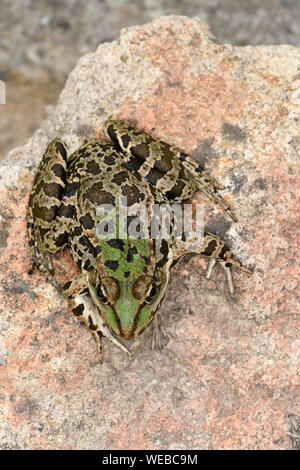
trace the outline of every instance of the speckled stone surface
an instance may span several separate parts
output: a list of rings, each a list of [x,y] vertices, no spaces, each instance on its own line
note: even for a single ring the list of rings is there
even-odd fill
[[[148,25],[123,30],[119,40],[101,45],[96,52],[83,56],[69,77],[55,109],[25,146],[14,149],[0,167],[0,251],[1,290],[0,309],[0,444],[1,448],[42,449],[291,449],[291,416],[299,415],[299,374],[300,352],[299,325],[299,248],[299,197],[298,192],[300,137],[300,50],[290,46],[237,47],[218,45],[201,20],[166,16]],[[239,220],[234,224],[209,204],[208,228],[225,239],[244,264],[256,270],[251,278],[242,273],[234,273],[236,292],[230,295],[223,271],[216,268],[210,281],[205,279],[206,261],[195,256],[181,261],[174,269],[168,295],[163,307],[163,325],[170,339],[162,351],[153,351],[147,342],[130,358],[104,340],[104,365],[98,365],[94,340],[68,309],[62,297],[36,272],[30,277],[27,273],[29,263],[26,245],[24,216],[34,172],[48,141],[55,136],[65,139],[71,152],[87,134],[101,136],[101,125],[108,116],[120,117],[192,153],[226,188],[224,197],[234,208]],[[66,252],[54,260],[63,275],[71,275],[73,269]],[[199,193],[195,199],[205,201]]]

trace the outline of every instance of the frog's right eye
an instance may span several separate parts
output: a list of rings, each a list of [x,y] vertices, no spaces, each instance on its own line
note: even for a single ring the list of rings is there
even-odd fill
[[[104,303],[107,304],[108,302],[108,300],[105,294],[104,295],[104,291],[102,287],[100,286],[98,286],[97,291],[97,295],[100,300]]]
[[[156,296],[157,292],[157,288],[153,285],[149,288],[145,302],[149,304],[153,302]]]

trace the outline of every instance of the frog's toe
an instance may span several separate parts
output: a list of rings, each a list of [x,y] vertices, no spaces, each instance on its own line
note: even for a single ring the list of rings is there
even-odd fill
[[[35,267],[39,270],[54,287],[60,291],[61,287],[57,282],[55,279],[54,274],[54,269],[51,262],[50,263],[50,264],[46,261],[35,257],[31,259],[30,265],[28,270],[28,274],[31,275],[33,274]]]
[[[232,255],[231,259],[226,261],[226,262],[223,260],[219,260],[215,258],[211,258],[208,265],[206,277],[208,279],[210,278],[212,271],[213,268],[217,262],[222,266],[226,274],[231,294],[235,293],[234,292],[234,285],[233,281],[231,268],[234,267],[248,274],[253,274],[252,271],[242,266],[240,262]]]
[[[231,269],[228,265],[227,267],[225,262],[219,261],[226,273],[227,279],[229,284],[229,288],[232,295],[234,292],[234,286],[232,276]],[[210,279],[213,268],[217,262],[217,259],[215,258],[211,258],[208,265],[206,277],[208,279]]]

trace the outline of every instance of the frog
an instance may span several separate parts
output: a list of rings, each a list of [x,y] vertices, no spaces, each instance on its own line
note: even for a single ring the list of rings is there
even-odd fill
[[[191,155],[123,121],[109,118],[104,123],[103,128],[107,141],[101,141],[93,137],[84,139],[80,147],[68,157],[66,144],[58,137],[48,144],[35,176],[29,199],[26,219],[31,263],[29,273],[36,267],[56,288],[60,289],[72,312],[92,333],[96,341],[99,362],[102,363],[102,337],[106,338],[123,351],[131,356],[132,352],[125,343],[142,335],[149,325],[157,323],[168,286],[172,267],[187,253],[194,253],[209,258],[207,273],[208,280],[215,264],[221,265],[227,276],[230,292],[234,292],[232,268],[236,268],[248,274],[252,274],[251,270],[243,266],[224,241],[212,233],[204,231],[201,245],[190,247],[184,236],[178,237],[171,231],[170,236],[151,237],[150,224],[143,223],[143,236],[122,236],[127,227],[124,217],[119,214],[119,229],[107,230],[111,208],[120,207],[120,201],[125,200],[128,209],[143,206],[149,218],[153,217],[155,206],[163,204],[168,208],[174,204],[181,205],[190,200],[199,190],[233,220],[238,219],[219,192],[225,187],[211,177]],[[53,255],[68,246],[79,273],[62,285],[58,283],[52,261]],[[100,235],[99,226],[107,228]]]

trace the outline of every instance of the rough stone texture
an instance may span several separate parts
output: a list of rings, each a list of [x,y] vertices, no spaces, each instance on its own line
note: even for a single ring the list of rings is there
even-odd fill
[[[218,45],[201,20],[167,16],[144,26],[123,30],[118,41],[101,45],[96,52],[83,56],[69,77],[55,109],[25,146],[14,149],[1,165],[0,205],[1,217],[0,247],[1,251],[0,440],[2,448],[61,449],[149,449],[290,449],[293,443],[288,435],[299,414],[299,383],[300,341],[296,331],[299,326],[299,271],[297,247],[299,216],[298,184],[300,139],[299,121],[300,51],[290,46],[237,47]],[[163,324],[170,340],[162,352],[152,351],[148,342],[131,359],[104,340],[104,366],[98,364],[94,339],[69,311],[62,297],[37,272],[29,277],[24,217],[33,175],[47,142],[55,136],[65,139],[71,152],[85,135],[101,135],[100,126],[108,116],[122,118],[194,154],[216,178],[228,186],[223,196],[233,205],[239,221],[233,224],[210,205],[209,228],[224,237],[245,265],[255,267],[254,277],[235,272],[236,293],[230,296],[223,271],[216,268],[210,282],[205,279],[206,261],[194,256],[177,264],[173,271],[169,292],[163,308]],[[56,265],[63,260],[62,274],[73,271],[66,253],[56,258]],[[199,193],[196,200],[205,201]]]
[[[100,43],[117,39],[121,28],[145,23],[164,15],[174,14],[200,18],[208,24],[219,43],[228,43],[237,45],[280,44],[289,44],[300,47],[300,12],[298,0],[136,0],[76,0],[54,1],[24,0],[20,1],[1,0],[0,31],[0,79],[7,83],[7,106],[0,106],[0,160],[13,148],[21,144],[38,128],[50,105],[55,104],[66,78],[80,56],[88,51],[95,49]]]

